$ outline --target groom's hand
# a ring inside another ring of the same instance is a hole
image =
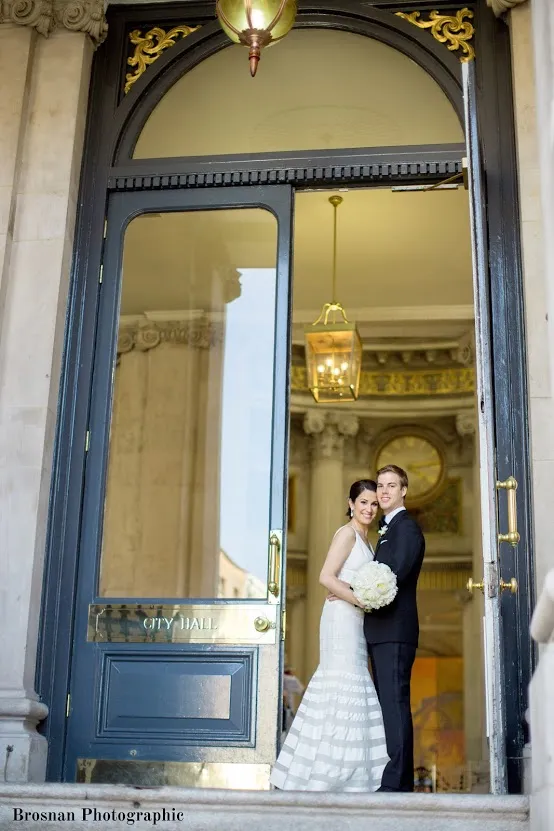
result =
[[[329,592],[326,599],[331,602],[337,600],[338,598],[336,595],[331,592]]]

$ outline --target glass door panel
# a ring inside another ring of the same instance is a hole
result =
[[[270,485],[273,418],[273,367],[275,343],[277,224],[275,216],[263,208],[193,212],[145,213],[131,221],[124,235],[122,281],[99,586],[100,597],[227,598],[264,598],[267,593],[267,552],[270,533]]]

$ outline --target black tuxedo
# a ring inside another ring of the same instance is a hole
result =
[[[383,774],[381,789],[389,791],[412,791],[414,782],[413,769],[413,729],[410,705],[410,686],[411,672],[418,643],[419,629],[416,596],[417,582],[424,557],[425,543],[421,530],[412,516],[404,510],[394,516],[377,544],[375,556],[376,561],[387,564],[397,576],[398,592],[394,601],[388,607],[365,614],[364,631],[367,642],[373,677],[383,713],[389,761]]]

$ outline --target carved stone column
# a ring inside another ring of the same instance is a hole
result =
[[[55,29],[65,29],[86,34],[96,43],[100,43],[105,39],[107,32],[107,26],[105,18],[105,5],[104,0],[0,0],[0,24],[7,23],[29,27],[47,38]]]
[[[304,419],[304,430],[312,439],[311,483],[310,488],[310,526],[308,547],[306,637],[307,646],[306,659],[306,673],[309,678],[319,663],[319,622],[326,591],[319,583],[319,575],[332,538],[337,528],[346,523],[347,496],[343,489],[343,454],[345,437],[354,437],[358,430],[358,418],[353,415],[315,409],[307,412]]]
[[[54,439],[70,265],[72,257],[76,201],[81,163],[94,37],[100,39],[105,32],[102,2],[53,3],[49,0],[1,0],[0,9],[0,249],[0,434],[2,441],[0,473],[0,575],[0,745],[3,755],[3,779],[8,782],[41,781],[45,777],[46,741],[35,729],[48,710],[35,691],[35,672]]]
[[[104,596],[217,596],[219,557],[219,520],[222,353],[223,327],[205,318],[190,321],[168,320],[155,322],[146,317],[143,321],[120,326],[118,345],[118,368],[116,373],[104,520],[100,594]]]

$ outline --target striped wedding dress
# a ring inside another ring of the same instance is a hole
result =
[[[369,674],[367,647],[363,632],[364,611],[344,601],[337,600],[324,603],[320,626],[320,663],[308,686],[271,774],[270,782],[277,788],[285,790],[329,791],[375,791],[380,785],[383,771],[388,760],[382,716],[374,685]],[[348,583],[360,567],[374,557],[373,553],[356,531],[355,543],[338,577]]]

